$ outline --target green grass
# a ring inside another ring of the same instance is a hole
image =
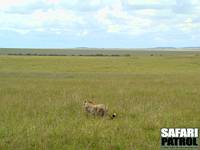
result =
[[[160,56],[136,55],[129,57],[73,57],[15,56],[0,56],[0,149],[5,150],[54,149],[54,150],[63,149],[120,149],[153,150],[160,149],[160,128],[165,127],[200,127],[200,56],[193,54],[177,54],[175,55],[164,55]],[[111,112],[116,112],[118,116],[113,120],[92,117],[85,114],[82,107],[84,99],[91,99],[93,98],[99,103],[105,103],[109,108]]]

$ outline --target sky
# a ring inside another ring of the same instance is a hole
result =
[[[200,46],[200,0],[0,0],[0,47],[7,48],[60,48],[83,47],[112,48],[135,48],[158,47],[196,47]]]

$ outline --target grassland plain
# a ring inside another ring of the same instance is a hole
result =
[[[0,149],[5,150],[14,150],[51,149],[55,150],[62,149],[124,149],[147,150],[155,150],[160,149],[160,128],[165,127],[200,127],[200,55],[193,54],[175,55],[161,55],[154,56],[142,55],[127,57],[96,57],[44,56],[0,56]],[[112,112],[116,112],[118,116],[113,120],[92,117],[85,114],[82,107],[84,99],[93,99],[98,102],[107,104]]]

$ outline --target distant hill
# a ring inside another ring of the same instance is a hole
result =
[[[184,47],[182,48],[189,49],[200,49],[200,47]]]
[[[155,47],[155,49],[176,49],[176,47]]]

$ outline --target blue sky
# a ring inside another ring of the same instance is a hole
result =
[[[0,47],[18,47],[41,48],[58,48],[81,47],[103,47],[107,48],[116,47],[134,48],[139,47],[183,47],[200,46],[200,0],[0,0]]]

